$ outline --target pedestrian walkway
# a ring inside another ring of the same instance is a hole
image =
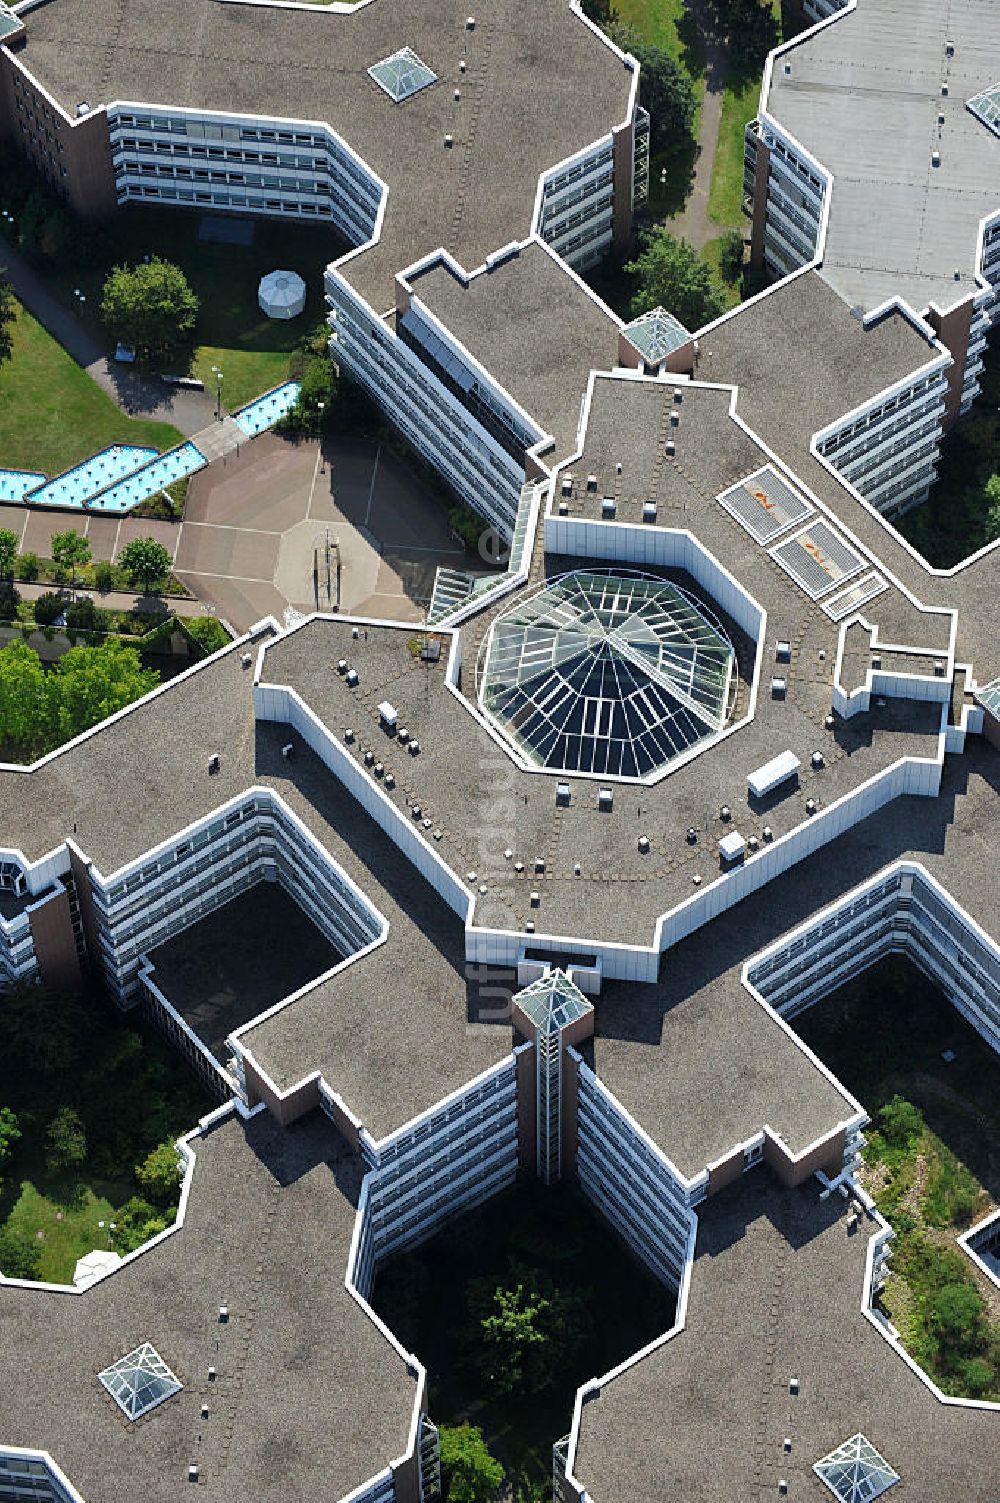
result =
[[[709,196],[720,129],[723,97],[728,75],[728,59],[726,47],[709,38],[705,20],[705,0],[695,0],[691,7],[691,14],[704,40],[706,69],[706,87],[701,105],[697,137],[697,148],[692,186],[682,211],[665,222],[672,234],[687,240],[699,251],[710,241],[723,233],[725,227],[711,220],[708,213]]]

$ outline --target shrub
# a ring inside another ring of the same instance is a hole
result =
[[[974,1357],[964,1364],[962,1375],[965,1389],[970,1397],[977,1398],[1000,1386],[1000,1377],[987,1360],[981,1357]]]
[[[719,252],[719,265],[721,274],[724,280],[730,283],[737,283],[742,276],[744,263],[744,243],[742,233],[738,230],[727,230],[720,239]]]
[[[493,1503],[503,1480],[503,1468],[488,1450],[480,1430],[466,1423],[455,1427],[442,1426],[439,1433],[441,1459],[445,1497],[449,1503]]]
[[[0,1230],[0,1271],[9,1278],[32,1279],[37,1273],[41,1255],[41,1248],[37,1239],[27,1230],[18,1226],[7,1225]]]
[[[116,1251],[123,1255],[134,1251],[166,1228],[168,1222],[162,1213],[149,1202],[138,1196],[132,1198],[116,1213],[114,1229],[111,1234],[113,1244]]]
[[[161,544],[151,537],[138,537],[129,542],[120,552],[118,562],[132,584],[147,592],[162,584],[170,571],[172,560],[170,552]]]
[[[45,592],[34,603],[34,616],[37,623],[44,626],[51,626],[61,617],[65,608],[63,600],[56,592]]]
[[[914,1105],[896,1094],[878,1112],[878,1130],[889,1145],[896,1148],[908,1149],[914,1146],[924,1132],[925,1124],[921,1113]]]
[[[93,573],[95,587],[102,593],[106,593],[114,588],[115,580],[115,571],[113,565],[105,560],[99,560],[94,564]]]
[[[152,1203],[163,1206],[176,1202],[180,1180],[180,1168],[177,1151],[171,1140],[159,1145],[150,1152],[144,1161],[135,1167],[135,1176],[140,1188]]]
[[[40,562],[37,554],[29,551],[19,555],[16,567],[18,577],[22,580],[29,583],[37,581],[40,570]]]
[[[131,347],[144,356],[174,354],[190,343],[198,313],[199,303],[180,267],[156,257],[132,267],[118,266],[112,269],[104,284],[101,306],[101,317],[113,338]]]
[[[107,629],[109,618],[108,613],[97,607],[92,599],[85,597],[67,606],[65,612],[65,624],[69,629],[91,631],[102,631]]]
[[[85,1161],[87,1152],[86,1137],[81,1118],[74,1108],[66,1106],[58,1110],[50,1123],[46,1137],[46,1166],[51,1174],[58,1175],[79,1167]]]
[[[928,1322],[930,1330],[936,1341],[942,1361],[950,1365],[960,1359],[975,1356],[983,1342],[985,1334],[985,1304],[977,1289],[970,1282],[945,1284],[933,1293],[928,1302]]]
[[[230,642],[230,638],[221,622],[211,616],[203,616],[184,620],[184,624],[188,632],[207,654],[215,652]]]
[[[21,599],[20,593],[9,580],[2,580],[0,584],[0,621],[12,621],[16,620]]]

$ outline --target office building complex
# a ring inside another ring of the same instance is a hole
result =
[[[993,1050],[1000,1050],[1000,908],[992,875],[1000,735],[999,553],[993,545],[949,572],[931,570],[884,519],[931,491],[942,432],[972,399],[989,310],[992,132],[985,81],[1000,55],[986,36],[968,65],[975,6],[959,4],[938,57],[936,12],[911,45],[892,0],[835,13],[771,61],[747,152],[756,259],[775,285],[697,333],[663,310],[623,321],[584,284],[579,270],[625,240],[648,173],[648,122],[637,102],[638,68],[564,0],[490,0],[482,13],[382,0],[337,9],[181,0],[166,17],[144,0],[31,0],[0,15],[0,108],[7,132],[82,213],[133,201],[330,221],[349,246],[324,272],[333,357],[371,392],[402,434],[511,546],[503,572],[438,571],[424,627],[334,615],[270,621],[30,768],[0,767],[0,973],[71,990],[87,977],[126,1015],[137,1008],[177,1045],[219,1103],[179,1144],[184,1184],[176,1226],[75,1289],[0,1278],[0,1501],[167,1503],[195,1484],[220,1503],[325,1497],[348,1503],[432,1503],[442,1495],[439,1447],[421,1354],[408,1352],[369,1304],[380,1266],[523,1176],[575,1183],[678,1302],[675,1325],[617,1368],[583,1385],[552,1454],[555,1503],[880,1496],[992,1503],[998,1491],[999,1406],[944,1394],[910,1356],[880,1302],[894,1235],[856,1178],[869,1114],[793,1031],[794,1017],[888,953],[907,954]],[[228,904],[269,884],[283,890],[323,936],[328,967],[286,996],[210,1004],[176,958],[206,938],[224,951]],[[916,187],[904,164],[934,74],[945,120]],[[970,1268],[996,1285],[1000,1222],[994,1214],[959,1240]],[[873,156],[851,175],[840,81],[871,67],[852,146]],[[884,128],[902,76],[911,79],[899,133]],[[877,272],[863,233],[884,237]],[[893,209],[872,213],[876,178]]]

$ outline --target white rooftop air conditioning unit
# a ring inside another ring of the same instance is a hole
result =
[[[397,726],[398,716],[395,707],[387,700],[378,705],[380,723],[383,729],[390,733],[394,734]]]

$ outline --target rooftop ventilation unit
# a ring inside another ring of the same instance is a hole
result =
[[[420,754],[420,744],[418,740],[413,739],[409,742],[408,749],[409,754],[414,757]]]
[[[638,839],[638,849],[639,853],[644,855],[649,853],[650,847],[650,843],[648,837],[642,834]]]
[[[932,166],[936,168],[940,167],[941,161],[941,153],[936,149],[931,152],[931,158]]]
[[[749,774],[747,780],[749,793],[753,798],[762,799],[784,783],[797,775],[801,765],[800,761],[790,750],[786,750]]]
[[[588,492],[596,492],[597,486],[597,476],[593,474],[588,474],[586,482],[586,487]]]
[[[288,743],[282,746],[281,751],[282,758],[287,761],[291,758],[294,752],[294,743]]]
[[[605,496],[602,501],[602,517],[606,519],[613,519],[616,514],[616,501],[614,497]]]
[[[670,414],[670,425],[675,428],[679,426],[680,416],[679,412],[675,409],[673,409]]]
[[[253,659],[251,653],[245,653],[241,655],[241,666],[245,669],[249,668],[252,664]]]
[[[76,107],[76,114],[79,119],[90,113],[91,107],[88,101],[79,101]]]
[[[454,139],[451,133],[449,133],[444,136],[444,146],[447,148],[451,148],[454,143]]]
[[[775,658],[778,663],[790,664],[791,658],[791,644],[789,640],[779,639],[776,644],[775,653]]]
[[[337,672],[342,675],[346,674],[348,668],[348,664],[346,660],[340,659],[337,665]]]
[[[683,401],[683,392],[676,388],[673,393],[673,400],[675,404],[680,405]]]
[[[555,795],[557,807],[569,807],[571,795],[569,784],[564,782],[558,782],[556,786],[556,793]]]
[[[735,829],[719,840],[719,854],[724,864],[731,866],[741,861],[745,855],[746,841]]]
[[[212,754],[208,759],[208,771],[209,775],[215,775],[220,771],[221,765],[221,760],[219,754]]]
[[[347,744],[352,744],[355,738],[354,730],[349,727],[345,729],[344,735],[344,739]]]
[[[613,791],[609,788],[600,788],[598,798],[598,807],[603,812],[611,812],[613,808]]]
[[[675,444],[672,439],[667,441],[665,447],[665,452],[668,457],[673,457],[675,453]]]
[[[560,500],[557,509],[557,514],[560,516],[567,516],[569,513],[569,504],[564,500]]]
[[[466,29],[470,32],[474,30],[476,24],[475,17],[471,15],[467,17],[466,24]]]
[[[359,675],[355,669],[348,669],[346,676],[346,682],[349,687],[356,687],[359,682]]]
[[[567,475],[562,478],[561,485],[561,494],[566,497],[572,496],[573,486],[573,476]]]
[[[642,520],[646,523],[654,523],[657,518],[657,507],[655,502],[647,502],[643,504],[642,513]]]
[[[536,874],[544,874],[546,864],[544,858],[536,858],[534,864],[534,870]]]
[[[616,462],[615,471],[616,469],[616,475],[621,475],[623,471],[623,466],[621,462]]]
[[[390,702],[384,701],[378,705],[378,711],[382,728],[388,732],[395,734],[398,718],[396,709]]]
[[[818,770],[824,767],[825,763],[824,755],[821,751],[817,750],[811,754],[811,765],[814,770]]]
[[[778,676],[771,677],[771,693],[772,699],[778,700],[782,700],[786,697],[787,685],[785,678]]]

